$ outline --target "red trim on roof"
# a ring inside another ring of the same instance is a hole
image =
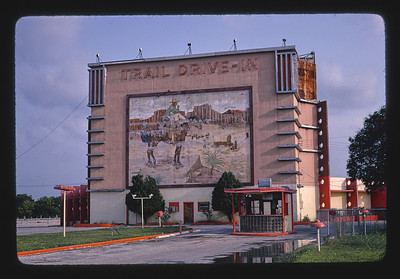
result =
[[[274,192],[295,193],[296,193],[296,190],[293,190],[281,187],[273,187],[269,188],[267,187],[265,188],[243,188],[229,189],[225,189],[224,192],[227,193],[238,194],[251,193],[255,193]]]

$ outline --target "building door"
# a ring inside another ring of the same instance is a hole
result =
[[[193,208],[194,207],[193,202],[184,202],[184,222],[185,224],[189,224],[193,223],[193,218],[194,213]]]

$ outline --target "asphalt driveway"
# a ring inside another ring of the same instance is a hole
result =
[[[125,243],[73,250],[69,250],[25,256],[18,257],[20,261],[25,264],[52,265],[80,265],[103,264],[107,265],[124,264],[171,264],[214,263],[216,258],[221,258],[229,256],[236,252],[244,252],[256,248],[283,242],[287,244],[284,252],[288,252],[301,246],[308,244],[316,239],[316,234],[315,229],[308,226],[295,226],[296,233],[284,236],[270,237],[238,236],[231,235],[232,229],[232,225],[203,225],[201,226],[192,226],[196,231],[192,233],[180,235],[172,237]]]

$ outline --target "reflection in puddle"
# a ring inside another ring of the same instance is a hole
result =
[[[307,245],[316,240],[296,240],[281,242],[270,242],[267,244],[257,248],[253,248],[247,251],[241,252],[235,252],[228,256],[216,258],[214,259],[214,263],[272,263],[274,259],[281,254],[291,252],[305,245]]]

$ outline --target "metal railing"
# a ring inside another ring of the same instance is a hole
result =
[[[352,209],[323,209],[317,210],[317,219],[324,223],[325,227],[321,229],[321,236],[329,237],[330,236],[340,237],[347,234],[364,234],[376,232],[382,230],[386,230],[387,222],[387,212],[386,208],[380,208],[366,209],[354,208]]]
[[[282,232],[282,215],[244,215],[240,217],[240,231],[243,232]]]

